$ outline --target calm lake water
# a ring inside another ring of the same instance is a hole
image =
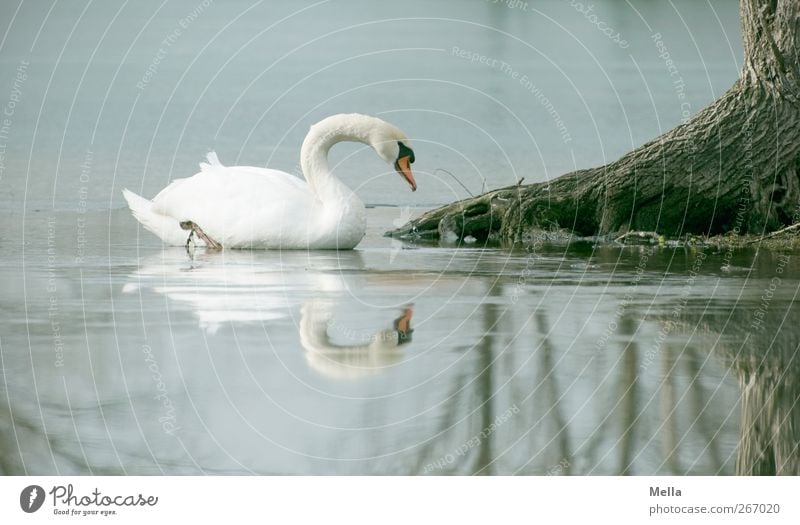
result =
[[[26,243],[10,243],[0,274],[4,286],[2,352],[3,383],[0,434],[4,473],[50,473],[473,474],[732,474],[738,471],[766,471],[797,456],[798,434],[797,295],[800,290],[800,262],[774,254],[660,247],[541,247],[534,252],[411,245],[381,237],[382,225],[401,218],[398,208],[370,209],[370,233],[357,250],[348,252],[195,252],[162,247],[150,235],[140,235],[126,212],[38,213],[26,217]],[[414,314],[403,345],[393,323],[409,308]],[[86,220],[81,240],[73,238],[76,222]],[[16,232],[22,217],[11,217]]]
[[[736,1],[595,2],[595,20],[563,1],[537,2],[526,9],[510,2],[410,0],[401,4],[358,1],[286,2],[185,2],[4,3],[0,8],[0,103],[12,112],[0,133],[0,289],[0,473],[7,474],[607,474],[671,474],[798,473],[798,371],[800,261],[777,253],[659,246],[538,246],[532,252],[497,247],[408,244],[381,235],[427,207],[518,180],[542,181],[575,168],[601,164],[658,135],[718,96],[736,79],[741,59]],[[342,110],[378,114],[404,128],[416,145],[418,192],[411,194],[366,147],[342,144],[333,153],[335,171],[371,205],[368,236],[351,252],[205,252],[163,247],[121,207],[123,186],[151,197],[172,178],[191,175],[206,152],[214,148],[224,163],[263,165],[296,172],[299,145],[309,124]],[[666,49],[679,73],[667,70]]]
[[[738,78],[742,53],[736,0],[652,2],[595,1],[598,20],[621,35],[628,47],[623,48],[565,0],[528,2],[528,9],[506,7],[508,3],[477,0],[380,2],[356,0],[310,2],[241,0],[218,2],[145,0],[138,2],[23,3],[0,46],[0,105],[16,94],[19,99],[9,126],[0,199],[2,208],[73,209],[80,204],[105,209],[123,206],[121,191],[124,186],[150,197],[173,179],[193,174],[208,150],[216,150],[222,163],[267,166],[299,173],[299,147],[310,125],[332,114],[350,111],[378,115],[396,124],[413,139],[417,160],[414,167],[421,190],[412,195],[372,151],[362,145],[342,144],[332,151],[336,173],[369,203],[424,206],[449,202],[472,192],[509,185],[524,177],[527,182],[546,180],[580,167],[604,164],[671,128],[718,97]],[[0,3],[0,37],[16,10],[14,1]],[[15,82],[23,65],[25,80]]]

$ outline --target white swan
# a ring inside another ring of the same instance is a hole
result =
[[[328,151],[334,144],[344,141],[361,142],[370,145],[383,160],[391,164],[415,191],[417,187],[409,164],[414,162],[414,154],[408,139],[399,129],[375,117],[357,114],[339,114],[327,118],[312,126],[301,147],[301,167],[306,180],[278,170],[244,166],[224,167],[213,152],[208,155],[208,163],[201,163],[201,171],[192,177],[174,180],[151,201],[125,189],[123,194],[135,218],[147,229],[171,245],[187,245],[194,234],[209,248],[314,249],[352,249],[360,242],[366,231],[365,205],[349,188],[331,174],[328,165]]]

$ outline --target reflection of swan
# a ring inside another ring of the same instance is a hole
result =
[[[404,309],[402,315],[394,321],[394,328],[381,330],[371,335],[365,344],[346,346],[333,343],[329,334],[329,327],[335,331],[331,304],[319,301],[309,301],[301,308],[300,330],[300,341],[305,351],[305,355],[310,367],[327,376],[339,378],[351,378],[374,374],[384,368],[400,361],[403,356],[400,346],[411,341],[412,330],[410,325],[414,310],[409,306]]]
[[[292,308],[302,303],[303,295],[342,291],[355,284],[349,272],[364,267],[359,251],[337,253],[325,252],[253,252],[227,251],[219,253],[201,254],[192,261],[189,268],[186,254],[183,250],[167,249],[148,258],[131,276],[123,291],[130,293],[143,288],[152,290],[190,308],[199,321],[200,327],[212,335],[222,326],[232,323],[264,322],[290,318]],[[317,271],[309,272],[309,266]]]
[[[356,114],[341,114],[327,118],[311,127],[301,147],[301,165],[306,181],[277,170],[244,166],[224,167],[213,152],[208,155],[208,163],[201,163],[201,172],[189,178],[175,180],[150,201],[127,190],[123,192],[133,214],[144,227],[171,245],[188,244],[187,229],[209,247],[308,249],[351,249],[360,242],[366,231],[365,206],[352,191],[330,173],[327,156],[330,148],[340,141],[355,141],[370,145],[383,160],[393,165],[415,191],[416,184],[410,168],[414,155],[407,137],[397,128],[377,118]]]

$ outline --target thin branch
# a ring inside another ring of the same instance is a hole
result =
[[[792,225],[770,233],[766,235],[760,237],[756,239],[745,242],[745,244],[750,244],[763,241],[774,237],[782,234],[789,231],[800,229],[800,222],[799,222]]]

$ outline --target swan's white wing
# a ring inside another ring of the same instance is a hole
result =
[[[201,171],[192,177],[174,180],[153,199],[155,212],[172,217],[179,221],[192,221],[202,228],[209,236],[229,247],[239,247],[283,244],[288,247],[290,242],[307,238],[309,216],[314,199],[305,180],[278,170],[243,166],[225,167],[216,160],[216,156],[209,155],[209,163],[201,163]]]

